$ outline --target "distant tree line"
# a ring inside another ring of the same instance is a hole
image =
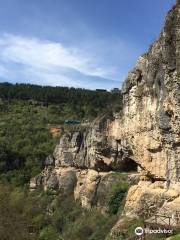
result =
[[[109,104],[109,103],[119,101],[120,99],[121,94],[117,92],[100,91],[90,90],[79,88],[75,88],[61,87],[43,86],[28,84],[12,84],[8,83],[4,82],[6,83],[0,83],[0,98],[5,99],[12,100],[10,99],[29,100],[33,100],[43,102],[56,104],[69,103],[75,104],[82,103],[90,103],[90,102],[96,106],[97,105],[101,105],[99,106]]]
[[[90,90],[79,88],[57,87],[46,86],[42,86],[27,84],[20,84],[0,83],[0,99],[5,100],[9,103],[13,100],[20,100],[27,101],[33,104],[41,104],[45,106],[53,105],[54,111],[59,111],[60,114],[65,116],[68,112],[68,115],[80,119],[86,118],[91,119],[96,117],[109,111],[120,111],[122,103],[122,99],[121,92],[114,92],[102,91]]]

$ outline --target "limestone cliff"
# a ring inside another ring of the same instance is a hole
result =
[[[143,170],[138,184],[130,187],[126,198],[126,202],[124,212],[125,216],[142,216],[148,218],[157,212],[161,213],[165,210],[166,214],[170,216],[180,209],[180,128],[180,0],[176,4],[169,12],[165,20],[165,26],[158,39],[153,43],[148,52],[139,58],[135,67],[129,74],[123,85],[123,110],[119,117],[113,122],[112,135],[115,139],[119,139],[123,145],[129,145],[132,150],[132,154],[131,158],[141,165]],[[112,240],[117,238],[115,237],[121,228],[122,223],[120,220],[111,231]]]
[[[130,157],[140,164],[143,170],[140,182],[130,188],[126,199],[126,203],[124,213],[127,215],[140,215],[144,212],[148,212],[149,217],[155,212],[168,206],[171,212],[180,209],[179,199],[180,191],[180,3],[178,0],[177,3],[169,12],[165,20],[165,26],[158,39],[150,48],[148,52],[139,58],[135,67],[129,74],[123,85],[123,110],[119,117],[113,122],[112,135],[115,139],[119,139],[123,145],[129,145],[132,150],[132,157]],[[117,230],[119,224],[114,228]]]
[[[106,176],[111,176],[112,172],[136,171],[138,169],[140,177],[140,182],[130,188],[127,196],[124,214],[133,213],[138,216],[144,206],[143,201],[149,200],[150,206],[161,207],[166,203],[166,199],[171,198],[171,202],[176,201],[176,207],[180,209],[179,201],[177,200],[180,193],[180,80],[180,3],[178,0],[177,3],[168,14],[165,20],[165,26],[158,39],[153,43],[148,52],[144,54],[139,58],[135,67],[129,74],[122,87],[123,99],[123,107],[121,112],[112,115],[110,114],[97,119],[86,129],[82,131],[71,133],[66,133],[60,140],[52,156],[46,160],[46,167],[43,173],[31,181],[31,189],[41,184],[46,188],[60,189],[65,193],[72,192],[76,198],[80,198],[83,206],[101,205],[100,200],[97,198],[100,184],[103,186],[109,186],[113,179]],[[105,178],[107,184],[102,185]]]
[[[156,178],[161,178],[167,181],[180,181],[180,116],[180,92],[179,88],[180,80],[180,21],[180,12],[179,5],[176,5],[168,14],[165,22],[165,26],[158,40],[150,47],[149,52],[143,55],[139,58],[135,67],[129,74],[123,85],[122,91],[123,93],[123,110],[119,118],[113,122],[112,133],[113,137],[121,141],[123,145],[130,145],[132,150],[133,159],[138,162],[151,174]]]
[[[56,148],[53,155],[55,160],[55,167],[67,167],[69,166],[82,169],[93,169],[97,171],[123,170],[127,171],[131,169],[136,169],[136,163],[129,158],[128,159],[129,151],[127,147],[123,149],[119,143],[119,141],[112,137],[111,134],[112,125],[114,118],[110,113],[104,116],[95,120],[89,128],[82,131],[72,133],[68,133],[64,135],[61,139],[59,144]]]
[[[104,116],[95,120],[87,130],[87,128],[80,131],[71,132],[64,134],[61,138],[52,155],[47,157],[45,161],[45,170],[39,175],[31,180],[30,188],[34,189],[38,186],[42,186],[45,190],[50,189],[59,191],[64,195],[73,194],[75,198],[80,200],[83,206],[87,208],[94,206],[106,207],[109,197],[104,195],[109,194],[112,187],[112,185],[119,181],[118,176],[115,172],[128,172],[137,171],[137,165],[133,160],[128,157],[129,153],[128,147],[123,149],[119,143],[110,136],[110,131],[114,117],[110,114]],[[101,198],[106,199],[103,204]],[[137,178],[135,174],[133,181]]]

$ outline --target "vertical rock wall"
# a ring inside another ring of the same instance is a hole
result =
[[[180,181],[180,8],[178,3],[168,14],[165,21],[165,26],[158,40],[150,47],[149,52],[143,55],[139,58],[135,67],[129,74],[123,85],[122,91],[123,93],[123,110],[119,117],[113,123],[112,132],[112,136],[120,141],[124,145],[129,145],[132,150],[134,160],[138,162],[156,178],[163,178],[168,181]]]

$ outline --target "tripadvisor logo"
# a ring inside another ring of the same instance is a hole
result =
[[[144,231],[142,227],[137,227],[135,230],[135,234],[138,236],[144,235],[143,234]]]
[[[142,236],[144,234],[173,234],[173,230],[171,229],[164,229],[158,228],[160,229],[154,229],[144,228],[144,229],[141,227],[137,227],[135,230],[135,234],[138,236]]]

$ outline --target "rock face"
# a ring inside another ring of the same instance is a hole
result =
[[[170,196],[176,204],[179,204],[178,197],[180,193],[180,84],[180,4],[179,0],[168,14],[165,21],[165,26],[158,39],[153,43],[148,52],[139,58],[135,67],[129,74],[122,87],[123,99],[123,108],[121,112],[113,115],[107,115],[100,118],[96,119],[86,131],[82,131],[71,133],[67,133],[62,137],[53,154],[53,156],[46,159],[46,167],[43,173],[35,179],[31,180],[31,187],[34,188],[38,185],[43,185],[45,189],[50,188],[62,190],[66,194],[73,193],[75,197],[81,199],[82,206],[89,207],[96,205],[105,206],[106,192],[107,194],[113,180],[110,171],[138,171],[140,175],[140,182],[130,188],[126,200],[124,214],[130,214],[139,215],[142,209],[148,204],[154,209],[161,207],[165,202],[161,199],[162,194],[166,198]]]
[[[180,3],[178,0],[177,3],[168,14],[165,21],[165,26],[158,40],[150,47],[149,52],[143,55],[139,58],[135,67],[129,74],[123,85],[123,111],[117,119],[113,122],[112,133],[115,139],[119,139],[123,145],[129,145],[132,150],[132,157],[130,157],[140,164],[143,170],[141,171],[142,175],[138,184],[133,186],[129,189],[124,210],[124,215],[131,217],[142,216],[148,218],[157,212],[163,212],[163,209],[169,209],[167,214],[171,215],[180,208],[179,195],[180,197]],[[112,230],[111,235],[118,234],[122,219],[116,224]]]
[[[79,132],[69,133],[65,134],[61,139],[59,145],[57,145],[53,155],[55,159],[55,166],[58,167],[69,167],[69,166],[82,169],[93,169],[97,171],[124,170],[132,170],[137,168],[137,164],[128,157],[129,153],[127,146],[124,149],[118,142],[118,140],[114,139],[111,135],[112,122],[114,118],[110,115],[106,115],[98,119],[91,125],[89,129],[83,132]]]
[[[165,209],[170,216],[180,209],[180,204],[179,200],[180,192],[180,0],[176,4],[169,12],[165,20],[165,26],[158,40],[150,47],[149,52],[143,55],[139,58],[135,67],[129,74],[123,85],[123,110],[113,123],[112,132],[112,136],[126,146],[128,144],[132,150],[132,158],[142,166],[142,175],[138,184],[133,186],[129,189],[124,210],[124,215],[131,217],[142,216],[148,218],[157,212],[161,212]],[[112,229],[111,236],[117,235],[122,222],[122,218]]]
[[[107,115],[101,118],[95,120],[95,121],[86,132],[78,132],[66,134],[62,137],[59,144],[54,151],[55,167],[66,166],[71,166],[83,169],[88,168],[100,171],[115,170],[128,170],[128,167],[135,170],[137,165],[154,179],[161,179],[170,182],[180,181],[180,98],[180,29],[179,25],[180,21],[180,14],[179,3],[169,12],[165,22],[165,26],[158,40],[150,47],[149,52],[143,55],[139,58],[135,67],[129,74],[122,87],[123,99],[123,108],[121,112],[113,116]]]
[[[143,55],[139,58],[135,67],[129,74],[123,85],[123,111],[117,119],[113,122],[112,133],[114,138],[119,140],[125,146],[129,145],[132,151],[132,158],[139,163],[153,176],[157,178],[162,178],[168,181],[180,181],[180,25],[180,10],[177,4],[169,13],[166,19],[165,26],[158,40],[150,47],[149,52]]]
[[[70,194],[73,194],[75,198],[80,200],[83,207],[88,208],[95,206],[101,207],[102,209],[106,209],[111,193],[111,189],[114,184],[119,183],[121,179],[118,179],[116,172],[128,172],[137,171],[138,164],[129,157],[131,154],[131,150],[126,146],[122,147],[118,140],[114,139],[111,135],[112,124],[115,117],[109,114],[95,120],[89,128],[78,132],[71,132],[64,134],[61,138],[59,143],[56,147],[53,154],[47,157],[45,161],[45,169],[41,174],[31,180],[30,187],[32,191],[39,186],[43,186],[44,190],[50,189],[57,191],[66,196]]]
[[[94,206],[100,207],[102,210],[106,210],[108,206],[108,203],[111,197],[112,193],[112,187],[117,185],[124,181],[127,177],[115,172],[98,172],[92,169],[79,169],[72,167],[65,167],[53,168],[49,166],[44,169],[44,170],[41,174],[31,180],[30,189],[33,190],[37,188],[37,186],[43,186],[44,190],[49,190],[58,191],[62,195],[66,197],[73,195],[76,200],[80,200],[82,207],[90,209]]]

